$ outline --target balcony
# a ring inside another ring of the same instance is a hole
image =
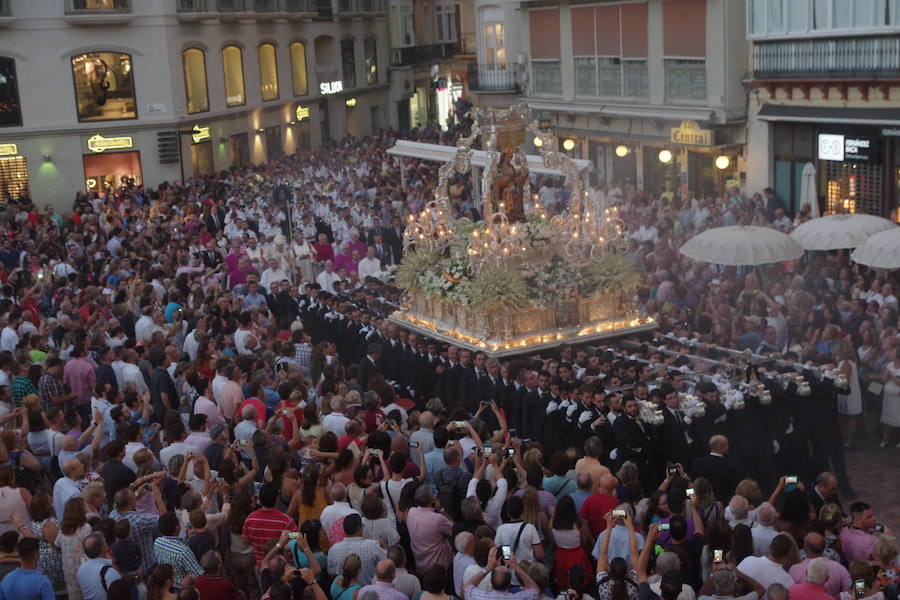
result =
[[[255,17],[263,19],[278,16],[297,18],[302,15],[310,16],[316,13],[316,0],[177,0],[176,7],[179,20],[183,22],[197,21],[214,17],[227,20],[239,18]]]
[[[349,17],[382,13],[386,11],[385,0],[336,0],[338,17]]]
[[[512,65],[508,64],[502,67],[496,65],[480,64],[469,64],[467,77],[469,89],[475,92],[490,93],[520,93],[521,91],[518,65]]]
[[[753,42],[753,69],[755,79],[833,79],[837,78],[870,79],[900,77],[900,36],[869,36],[871,37],[823,38]]]
[[[5,27],[11,24],[14,20],[11,10],[10,5],[10,0],[0,0],[0,27]]]
[[[396,48],[391,50],[392,55],[392,66],[397,67],[431,63],[442,60],[451,59],[459,52],[459,42],[450,42],[444,43]]]
[[[72,25],[112,25],[129,23],[133,17],[131,4],[130,0],[66,0],[65,7],[65,20]],[[9,0],[0,2],[0,8],[5,7],[9,11]]]

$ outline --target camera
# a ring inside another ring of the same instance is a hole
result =
[[[511,546],[507,545],[501,545],[501,556],[504,561],[509,561],[511,557],[512,551]]]
[[[513,459],[515,456],[515,449],[513,448],[509,448],[506,450],[507,456],[508,458]]]
[[[723,562],[724,556],[724,550],[722,549],[715,549],[714,551],[713,558],[713,562],[715,563],[719,563]]]
[[[670,523],[659,523],[658,527],[658,531],[662,532],[663,531],[669,531],[670,527]]]
[[[622,509],[616,509],[612,510],[611,514],[613,518],[625,518],[626,516],[626,511]]]
[[[798,480],[798,476],[785,476],[785,484],[796,484]]]
[[[289,532],[287,537],[289,538],[287,539],[298,539],[299,537],[299,532]]]
[[[677,467],[669,467],[667,470],[667,474],[672,476],[677,475],[678,471]]]
[[[690,500],[694,499],[694,488],[687,488],[686,491],[686,495]]]
[[[408,447],[411,448],[417,448],[419,447],[419,443],[415,441],[409,441],[408,443]]]
[[[148,483],[145,483],[144,486],[144,490],[148,492],[152,492],[153,488],[152,484]]]
[[[857,598],[862,598],[865,594],[865,581],[860,579],[854,581],[854,593]]]

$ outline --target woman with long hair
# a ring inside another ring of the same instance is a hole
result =
[[[638,600],[637,574],[639,558],[637,546],[637,540],[630,511],[626,510],[625,517],[614,518],[611,512],[606,515],[606,530],[608,534],[604,536],[597,563],[597,581],[598,597],[602,600]],[[630,564],[621,557],[616,557],[610,562],[608,558],[612,530],[619,522],[627,527],[629,535]]]
[[[695,505],[698,513],[703,521],[704,529],[708,529],[711,524],[721,519],[725,513],[722,504],[715,499],[711,484],[706,478],[698,477],[693,482],[693,486],[695,497]]]
[[[362,567],[360,557],[355,554],[350,554],[345,557],[341,565],[342,574],[333,580],[330,590],[332,600],[356,600],[360,589],[363,587],[358,582]]]
[[[244,592],[248,598],[254,598],[258,596],[259,585],[256,574],[256,561],[253,546],[244,539],[243,534],[244,521],[253,510],[249,494],[243,493],[233,497],[227,523],[227,530],[230,534],[230,551],[225,565],[229,578],[239,590]]]
[[[353,482],[347,488],[349,503],[355,510],[360,510],[363,499],[367,489],[372,485],[374,478],[373,469],[371,463],[361,463],[356,466],[353,475]]]
[[[293,496],[287,514],[292,515],[297,514],[297,520],[300,524],[306,521],[320,519],[322,512],[331,502],[326,486],[320,485],[320,469],[314,465],[306,466],[302,474],[300,486]]]
[[[17,485],[15,469],[8,465],[2,465],[0,469],[0,534],[19,529],[12,521],[12,515],[19,515],[22,519],[22,526],[30,528],[31,522],[29,515],[29,510],[32,499],[31,493],[26,489]]]
[[[178,596],[171,591],[174,584],[174,569],[172,565],[159,563],[161,564],[156,564],[146,580],[147,594],[147,600],[176,600]]]
[[[731,557],[729,561],[732,564],[739,564],[745,558],[753,555],[753,542],[751,528],[745,524],[739,524],[732,529],[731,536]]]
[[[303,410],[303,419],[300,428],[300,438],[305,442],[308,437],[313,436],[320,439],[325,433],[324,426],[320,423],[315,404],[311,403],[305,406]]]
[[[841,431],[845,448],[852,447],[855,437],[858,416],[862,413],[862,392],[860,382],[857,354],[851,342],[846,339],[840,342],[835,353],[835,361],[837,365],[837,370],[844,374],[848,381],[849,393],[837,395]]]
[[[583,547],[590,545],[590,533],[586,527],[584,522],[578,515],[573,498],[569,495],[563,495],[558,502],[552,520],[552,534],[556,549],[554,562],[555,576],[558,585],[562,588],[569,587],[568,574],[572,566],[579,565],[583,567],[586,572],[591,572],[592,567]]]
[[[64,506],[63,516],[59,529],[56,544],[61,549],[63,570],[67,593],[69,600],[82,600],[82,594],[77,578],[77,572],[84,558],[83,541],[90,534],[91,529],[87,522],[86,504],[81,497],[69,499]]]

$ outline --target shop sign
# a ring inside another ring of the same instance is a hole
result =
[[[201,127],[198,125],[194,125],[194,127],[191,131],[191,138],[196,145],[203,141],[209,139],[209,127]]]
[[[133,148],[133,138],[128,136],[105,138],[98,133],[88,139],[88,149],[96,153],[101,153],[107,150],[122,149]]]
[[[818,134],[818,155],[820,160],[836,161],[841,162],[845,161],[876,162],[881,160],[881,140],[857,136],[853,137],[839,134]]]
[[[882,128],[881,135],[887,137],[900,137],[900,128],[887,127],[889,128]]]
[[[309,118],[310,114],[310,110],[309,107],[301,106],[303,105],[298,105],[295,112],[297,122],[302,121]]]
[[[18,151],[17,144],[13,143],[7,143],[3,144],[0,144],[0,156],[10,156],[17,155]]]
[[[345,99],[345,106],[348,108],[352,108],[356,106],[357,104],[357,99],[354,97],[350,98]]]
[[[701,129],[696,121],[682,121],[679,127],[673,127],[671,130],[671,142],[686,145],[709,146],[713,145],[713,130],[707,129]]]
[[[191,135],[193,143],[198,143],[210,139],[210,126],[202,127],[196,124],[191,131]]]
[[[343,82],[340,80],[337,81],[325,82],[320,83],[320,94],[327,95],[339,93],[343,90]]]

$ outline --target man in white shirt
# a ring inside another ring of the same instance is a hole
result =
[[[152,315],[152,306],[146,306],[143,310],[143,314],[139,317],[135,323],[135,340],[140,343],[144,341],[148,331],[152,329],[154,325],[154,321]]]
[[[331,530],[332,527],[338,520],[351,514],[360,514],[352,508],[347,500],[347,487],[340,483],[334,483],[330,489],[331,495],[334,501],[332,504],[324,508],[319,519],[322,525],[322,530],[326,532]]]
[[[197,338],[205,335],[206,329],[206,318],[201,316],[197,320],[194,328],[185,338],[182,349],[188,356],[191,361],[195,361],[197,357],[197,353],[199,349],[199,343]]]
[[[756,518],[751,528],[754,556],[763,557],[767,552],[771,543],[779,533],[775,526],[778,516],[777,512],[772,505],[767,502],[763,502],[759,507],[756,514]]]
[[[343,414],[346,407],[343,396],[336,395],[331,397],[330,404],[332,412],[322,418],[321,423],[326,430],[335,434],[339,439],[346,434],[346,425],[350,419]]]
[[[756,581],[766,589],[774,583],[780,583],[787,589],[794,584],[793,578],[785,571],[783,563],[793,547],[791,541],[786,534],[780,534],[775,537],[770,545],[767,555],[762,557],[748,556],[737,566],[738,570]]]
[[[373,277],[381,280],[385,274],[382,270],[381,261],[375,257],[375,248],[372,246],[368,246],[366,252],[366,257],[359,261],[358,266],[358,272],[361,280],[365,280],[366,277]]]
[[[6,326],[0,331],[0,351],[8,351],[14,353],[19,341],[19,337],[17,333],[17,329],[21,321],[21,315],[16,312],[9,314]]]
[[[200,454],[200,448],[194,445],[185,442],[186,432],[183,426],[175,428],[171,427],[166,429],[167,435],[176,436],[174,441],[160,451],[159,455],[160,461],[165,469],[167,468],[171,459],[176,455],[180,455],[184,456],[190,453]]]
[[[261,273],[260,284],[267,292],[271,293],[271,286],[273,282],[280,282],[289,279],[288,273],[279,266],[279,259],[275,257],[270,257],[267,262],[268,268]]]
[[[242,421],[235,426],[234,431],[235,440],[250,440],[258,429],[257,422],[257,411],[255,406],[248,405],[241,411]]]
[[[324,270],[317,276],[316,281],[320,285],[321,289],[330,293],[335,293],[334,288],[334,282],[342,280],[340,276],[333,271],[334,266],[331,260],[325,261]]]
[[[138,358],[136,350],[131,349],[126,351],[126,357],[124,363],[121,368],[122,374],[122,388],[126,387],[130,384],[139,395],[149,392],[149,388],[140,369],[137,365]]]
[[[57,520],[62,520],[66,502],[71,499],[81,497],[81,489],[77,482],[85,476],[85,469],[83,464],[78,459],[72,458],[63,462],[61,469],[64,476],[56,481],[53,488],[53,505]]]

